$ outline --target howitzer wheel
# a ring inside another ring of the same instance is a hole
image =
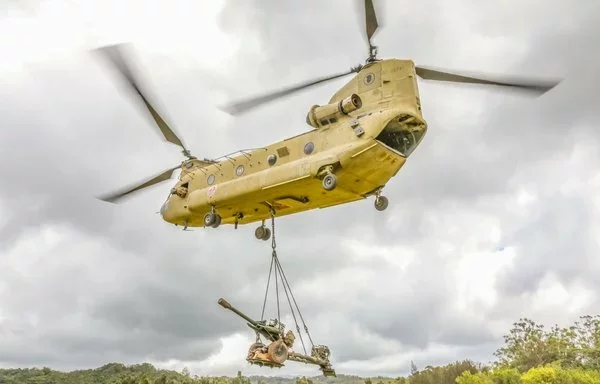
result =
[[[284,344],[282,340],[277,340],[269,345],[268,349],[268,353],[270,360],[278,364],[281,364],[287,360],[288,356],[288,347]]]
[[[260,342],[255,342],[257,343],[253,343],[249,348],[248,353],[249,356],[254,356],[255,351],[259,349],[264,348],[265,346],[264,344]]]

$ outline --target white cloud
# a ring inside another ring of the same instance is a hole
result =
[[[223,0],[204,3],[196,3],[183,1],[157,2],[150,3],[138,0],[119,1],[113,0],[94,2],[75,0],[62,1],[41,2],[33,13],[27,13],[3,19],[0,28],[4,49],[1,55],[2,69],[19,68],[26,62],[49,60],[70,55],[74,52],[109,44],[132,42],[142,54],[161,55],[176,63],[182,70],[194,68],[199,65],[217,70],[223,67],[223,63],[231,59],[237,47],[237,43],[230,37],[221,32],[215,21],[224,4]]]

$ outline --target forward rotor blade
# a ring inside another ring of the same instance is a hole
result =
[[[521,78],[521,79],[514,78],[510,79],[506,78],[503,80],[488,80],[476,77],[462,75],[445,72],[422,67],[416,67],[416,74],[420,77],[426,80],[430,80],[461,83],[482,84],[502,86],[512,87],[523,90],[530,91],[535,93],[542,94],[550,90],[560,83],[560,80],[533,80]]]
[[[167,180],[171,178],[174,171],[181,166],[178,165],[155,176],[141,183],[120,190],[109,195],[98,197],[100,200],[112,203],[116,202],[127,195],[140,190],[156,184]]]
[[[266,103],[318,84],[345,76],[358,71],[356,67],[347,72],[334,75],[317,79],[310,82],[296,85],[282,90],[259,96],[247,99],[234,103],[229,104],[219,108],[223,111],[232,115],[238,115]]]
[[[179,146],[187,153],[188,151],[181,140],[174,132],[164,119],[160,115],[141,90],[138,83],[133,75],[131,66],[127,64],[123,54],[125,44],[118,44],[101,47],[93,50],[110,61],[113,65],[120,73],[126,81],[141,99],[146,106],[158,127],[167,141]]]
[[[376,13],[373,4],[373,0],[364,0],[365,5],[366,29],[367,39],[371,45],[371,39],[378,27],[378,23]]]

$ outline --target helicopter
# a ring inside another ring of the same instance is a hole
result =
[[[364,0],[365,29],[369,52],[365,62],[335,75],[320,78],[277,91],[229,104],[220,109],[236,116],[276,99],[331,80],[354,74],[326,103],[310,106],[306,116],[307,131],[257,149],[242,150],[214,159],[200,159],[192,155],[183,142],[159,113],[143,91],[123,53],[123,43],[94,49],[110,61],[143,102],[166,140],[181,147],[186,159],[180,164],[136,185],[99,198],[108,202],[115,202],[127,195],[171,178],[176,169],[181,174],[159,210],[163,220],[175,226],[216,228],[224,224],[243,225],[261,221],[255,232],[255,238],[268,241],[272,232],[265,225],[265,219],[335,206],[373,197],[375,210],[382,211],[388,207],[388,199],[382,192],[387,183],[398,173],[426,135],[428,126],[422,112],[417,77],[424,80],[491,85],[522,90],[540,95],[554,88],[561,81],[551,80],[516,80],[457,74],[416,65],[412,59],[379,59],[372,38],[379,26],[372,0]]]

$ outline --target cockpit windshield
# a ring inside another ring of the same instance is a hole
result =
[[[421,141],[426,131],[426,125],[409,115],[402,115],[390,121],[376,139],[401,154],[402,156],[407,157],[414,151]]]
[[[408,157],[414,150],[420,142],[425,132],[421,130],[411,131],[406,129],[398,131],[389,130],[389,128],[385,128],[376,139],[389,147],[397,151],[403,156]]]
[[[414,132],[404,130],[395,132],[383,131],[377,139],[393,149],[399,152],[404,156],[408,157],[412,153],[416,147],[419,141],[420,132]]]

